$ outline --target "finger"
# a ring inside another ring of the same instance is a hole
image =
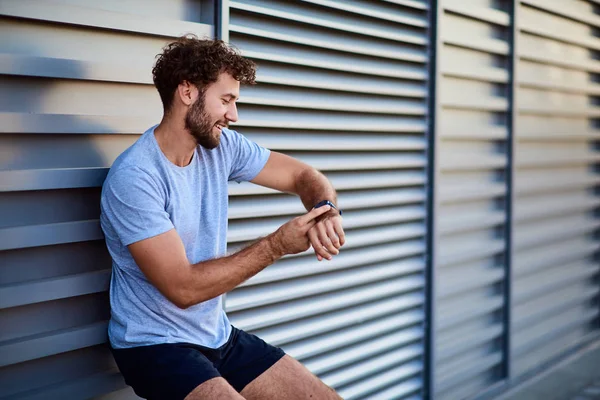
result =
[[[340,220],[336,218],[333,224],[334,230],[338,237],[339,238],[340,246],[343,246],[345,243],[345,233],[342,227],[341,222]]]
[[[327,235],[337,250],[341,247],[340,241],[337,234],[334,229],[334,223],[330,220],[326,220],[325,223],[327,234]]]
[[[318,259],[319,256],[326,259],[331,259],[331,256],[323,246],[319,238],[318,231],[316,226],[309,231],[307,235],[316,254]]]
[[[314,208],[299,218],[301,223],[306,224],[323,214],[330,210],[332,208],[328,205],[317,208]]]
[[[339,252],[335,246],[333,244],[331,240],[328,236],[326,227],[324,223],[318,223],[315,228],[318,230],[318,235],[319,239],[324,247],[325,247],[329,254],[334,255],[340,254],[339,253]]]

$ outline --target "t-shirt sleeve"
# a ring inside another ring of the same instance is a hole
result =
[[[173,224],[165,208],[165,198],[153,178],[147,172],[134,167],[116,171],[104,185],[101,202],[102,212],[123,244],[127,246],[131,244],[166,232],[174,228]]]
[[[233,180],[238,182],[249,181],[256,177],[265,165],[270,155],[270,150],[263,147],[248,139],[244,136],[235,131],[227,130],[226,132],[231,161],[231,165],[229,177],[230,182]]]

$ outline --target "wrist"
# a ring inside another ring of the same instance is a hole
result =
[[[286,253],[280,237],[280,230],[277,230],[265,238],[268,247],[268,251],[273,257],[273,261],[283,257]]]

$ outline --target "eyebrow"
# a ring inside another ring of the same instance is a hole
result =
[[[239,100],[238,99],[240,98],[235,95],[236,94],[230,93],[226,93],[228,94],[224,94],[223,97],[229,97],[231,101],[233,99]]]

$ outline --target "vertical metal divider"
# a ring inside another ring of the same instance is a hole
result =
[[[435,184],[438,180],[439,173],[436,162],[439,137],[437,130],[437,118],[440,106],[437,93],[438,87],[437,83],[440,73],[438,59],[438,52],[442,43],[439,36],[438,27],[443,10],[438,0],[431,0],[429,4],[428,17],[429,22],[428,47],[429,62],[428,67],[428,97],[427,102],[428,106],[427,135],[427,204],[426,267],[425,274],[426,284],[425,295],[426,299],[425,318],[425,339],[424,392],[424,399],[429,400],[434,399],[435,395],[435,283],[436,277],[435,266],[437,243],[436,233],[437,197]]]
[[[229,0],[212,0],[216,2],[214,16],[215,38],[220,39],[226,42],[229,42],[229,25],[230,15]]]
[[[515,202],[514,187],[515,165],[514,159],[515,151],[515,135],[518,109],[516,105],[516,94],[518,87],[516,76],[518,61],[517,43],[519,35],[518,18],[518,12],[521,0],[513,0],[510,12],[510,30],[509,41],[510,45],[509,62],[508,108],[507,119],[508,130],[507,145],[507,173],[506,178],[507,190],[506,213],[506,249],[504,294],[505,302],[505,311],[504,315],[505,331],[504,343],[505,361],[503,371],[504,376],[509,384],[513,377],[512,368],[512,348],[511,344],[512,334],[512,285],[513,281],[512,266],[514,257],[513,250],[513,210]]]

